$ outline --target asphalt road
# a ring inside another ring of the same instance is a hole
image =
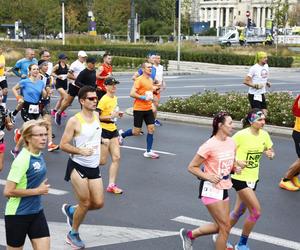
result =
[[[199,220],[210,221],[211,219],[205,207],[198,199],[198,181],[187,172],[187,166],[199,146],[209,137],[211,132],[210,128],[186,124],[169,122],[164,121],[163,127],[157,128],[154,140],[154,149],[162,152],[160,159],[155,160],[143,158],[142,154],[146,144],[144,136],[126,138],[125,144],[122,150],[122,158],[118,184],[124,189],[124,194],[118,196],[105,193],[105,207],[99,211],[89,212],[83,224],[90,225],[81,227],[81,236],[86,242],[89,249],[125,250],[130,249],[157,250],[181,249],[181,242],[177,233],[181,227],[194,228]],[[278,188],[278,183],[282,175],[296,156],[291,137],[273,137],[277,157],[272,161],[263,158],[261,166],[261,177],[257,191],[262,207],[262,215],[254,230],[262,235],[256,235],[256,240],[250,238],[249,242],[251,249],[277,250],[288,249],[300,249],[298,224],[299,202],[300,193],[291,193]],[[60,209],[64,202],[75,203],[70,183],[63,181],[68,155],[60,151],[51,153],[45,152],[48,169],[48,178],[52,188],[57,189],[57,194],[50,194],[44,197],[45,213],[51,229],[52,249],[71,249],[64,244],[64,238],[68,230],[65,218]],[[203,90],[202,87],[188,88],[182,88],[182,86],[202,85],[202,81],[207,86],[215,84],[220,91],[232,88],[241,91],[246,91],[246,87],[241,86],[241,77],[209,75],[174,76],[167,78],[168,87],[164,96],[186,95]],[[131,84],[128,76],[120,76],[121,83],[118,91],[120,108],[124,110],[130,106],[132,101],[128,96]],[[7,176],[12,159],[9,150],[13,147],[12,132],[6,135],[7,151],[5,157],[5,169],[0,174],[0,179],[4,180]],[[3,222],[6,199],[0,195],[0,245],[5,245]],[[196,240],[194,249],[214,249],[210,235]],[[279,86],[289,87],[288,91],[293,91],[292,85],[296,80],[296,74],[294,79],[283,77],[272,81],[276,87],[275,81],[287,83]],[[126,116],[118,124],[119,128],[125,129],[132,126],[132,117]],[[55,141],[58,142],[64,128],[54,125]],[[107,165],[101,170],[105,187],[108,181]],[[78,105],[76,101],[68,112],[69,117],[77,111]],[[229,239],[234,243],[238,240],[238,236],[232,234]],[[236,193],[232,190],[230,194],[232,205]],[[11,97],[8,103],[9,107],[14,105],[15,101]],[[17,126],[21,125],[21,118],[17,117]],[[228,84],[236,85],[229,87],[223,86]],[[242,224],[238,223],[237,228],[241,228]],[[9,83],[13,84],[13,79],[9,79]],[[0,193],[4,187],[0,185]]]

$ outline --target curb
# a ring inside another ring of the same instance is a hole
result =
[[[203,74],[203,72],[196,72],[180,71],[179,72],[173,71],[164,71],[164,76],[177,76],[186,75],[199,74]],[[127,72],[113,72],[114,77],[115,76],[132,75],[135,71],[131,71]]]
[[[157,117],[162,120],[169,121],[179,122],[184,123],[199,125],[211,126],[213,119],[209,117],[198,116],[181,114],[165,112],[158,112]],[[293,129],[291,128],[284,127],[271,125],[265,125],[263,129],[267,131],[272,135],[284,135],[282,136],[288,135],[292,135],[292,133]],[[240,121],[233,121],[234,127],[236,129],[242,129],[242,125]],[[133,108],[129,108],[124,112],[129,115],[133,116]]]

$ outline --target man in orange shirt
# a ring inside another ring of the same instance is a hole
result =
[[[147,149],[145,153],[144,152],[144,157],[149,158],[156,159],[160,156],[152,150],[153,140],[153,136],[155,129],[154,123],[155,119],[152,109],[153,95],[153,91],[156,91],[156,86],[153,85],[153,81],[151,78],[151,74],[152,64],[145,61],[142,65],[143,74],[136,79],[132,88],[130,92],[130,96],[135,99],[133,108],[134,124],[134,128],[128,130],[124,132],[120,129],[119,134],[120,134],[119,139],[120,144],[122,144],[124,138],[128,136],[136,136],[140,134],[143,122],[144,120],[146,124],[148,133],[146,141],[147,143]]]
[[[99,101],[106,93],[106,88],[104,84],[104,82],[106,78],[111,76],[112,74],[112,57],[109,53],[105,53],[103,56],[103,64],[100,66],[98,71],[96,75],[97,80],[96,81],[97,87],[97,91],[96,91]]]

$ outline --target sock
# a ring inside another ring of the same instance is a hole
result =
[[[192,232],[190,229],[187,233],[187,236],[192,240],[196,239],[193,237]]]
[[[73,215],[75,211],[76,207],[74,206],[70,206],[69,208],[69,212]]]
[[[16,116],[17,115],[19,111],[15,109],[12,113],[13,116]]]
[[[70,232],[72,235],[79,233],[72,228]]]
[[[247,244],[248,236],[242,235],[241,234],[240,240],[238,244],[239,245],[246,245]]]
[[[147,144],[147,152],[150,152],[152,148],[153,142],[153,134],[149,134],[148,132],[147,136],[147,140],[146,138]]]
[[[2,102],[5,103],[6,103],[7,99],[7,95],[3,95],[3,97]]]
[[[124,138],[128,136],[132,136],[133,135],[132,130],[133,129],[129,129],[120,135]]]

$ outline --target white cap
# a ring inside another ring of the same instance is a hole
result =
[[[78,52],[78,57],[87,57],[87,56],[86,52],[81,50],[81,51]]]

